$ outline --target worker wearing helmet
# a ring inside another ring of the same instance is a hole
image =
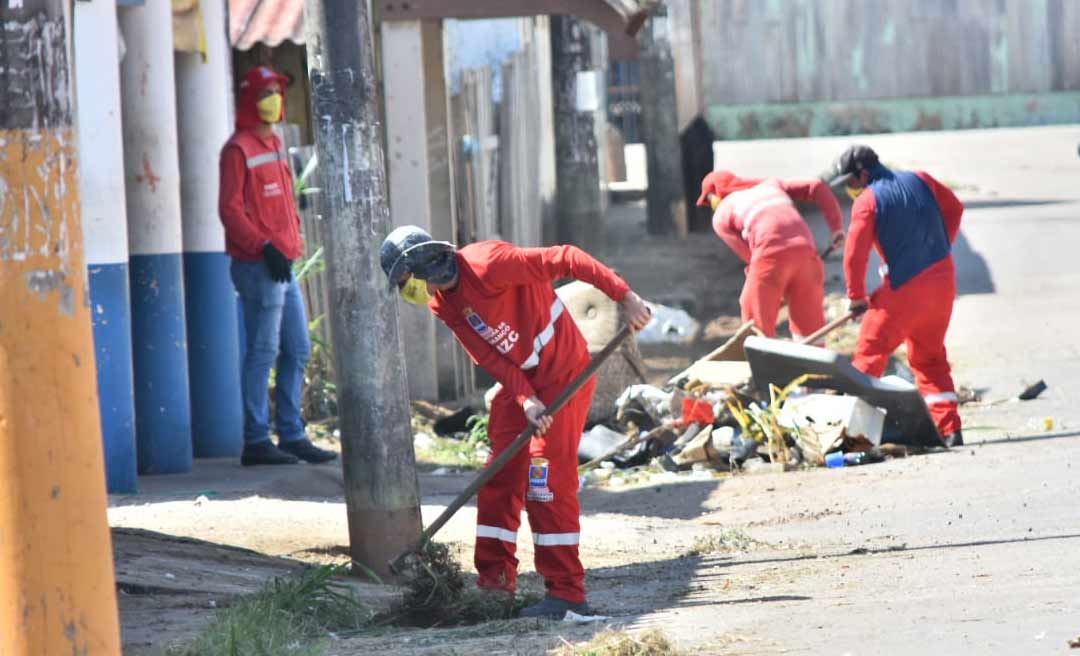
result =
[[[752,321],[764,335],[775,336],[778,312],[783,302],[788,304],[790,328],[794,339],[812,334],[824,325],[824,268],[811,231],[796,207],[794,201],[814,201],[822,212],[832,232],[831,241],[834,248],[843,244],[844,235],[839,205],[829,186],[817,179],[743,179],[729,171],[714,171],[704,178],[698,206],[710,205],[714,211],[713,228],[717,235],[746,263],[746,280],[739,300],[743,322]]]
[[[483,241],[458,249],[450,243],[437,241],[419,227],[403,226],[391,232],[380,246],[382,270],[406,302],[427,306],[450,328],[474,361],[502,384],[492,403],[488,432],[494,459],[532,422],[538,429],[528,448],[516,457],[479,490],[475,563],[480,587],[513,594],[517,575],[516,540],[523,505],[533,532],[536,569],[545,580],[546,599],[521,611],[523,616],[563,618],[567,611],[587,612],[584,569],[579,558],[579,521],[577,451],[596,383],[592,379],[554,416],[543,415],[546,408],[590,362],[586,340],[555,293],[552,281],[571,277],[594,285],[620,304],[631,327],[640,330],[649,320],[649,311],[639,296],[608,268],[576,247],[520,248],[498,241]]]
[[[948,446],[963,445],[957,398],[944,342],[957,289],[951,246],[957,236],[964,207],[951,190],[923,171],[894,171],[881,164],[876,153],[868,147],[859,145],[848,148],[836,163],[833,185],[845,184],[854,200],[844,264],[849,302],[853,310],[865,310],[852,364],[864,373],[879,377],[884,373],[889,357],[902,343],[906,343],[909,363],[940,434]],[[865,279],[872,246],[884,260],[883,284],[868,297]]]

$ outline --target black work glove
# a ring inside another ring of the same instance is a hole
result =
[[[272,280],[279,283],[285,283],[290,282],[292,278],[291,263],[272,243],[267,243],[263,248],[263,257],[270,274]]]

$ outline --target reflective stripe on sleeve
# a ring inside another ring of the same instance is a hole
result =
[[[533,536],[535,546],[575,546],[579,544],[580,537],[580,533],[558,533],[550,534],[534,533]]]
[[[942,393],[937,393],[924,396],[924,401],[928,406],[940,403],[956,403],[958,399],[956,392],[944,392]]]
[[[483,525],[477,525],[477,530],[476,535],[480,538],[489,538],[498,539],[512,544],[516,544],[517,535],[516,531],[512,531],[498,527]]]
[[[550,319],[547,325],[534,340],[534,349],[532,353],[521,366],[521,369],[528,370],[538,366],[541,350],[550,342],[554,335],[555,328],[555,324],[564,311],[564,304],[557,298],[551,306]]]

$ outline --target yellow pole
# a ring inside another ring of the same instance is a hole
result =
[[[121,653],[109,528],[88,294],[82,249],[70,87],[68,28],[64,0],[25,0],[0,10],[0,22],[10,38],[0,42],[5,61],[12,64],[5,96],[13,101],[0,116],[0,531],[0,654],[6,656],[50,654],[111,655]]]

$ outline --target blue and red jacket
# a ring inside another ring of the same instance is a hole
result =
[[[950,189],[923,171],[893,171],[879,164],[870,171],[870,184],[854,201],[844,261],[849,298],[857,300],[867,297],[865,280],[870,249],[875,248],[887,266],[886,284],[895,290],[930,268],[945,267],[952,268],[951,247],[959,231],[963,205]]]

